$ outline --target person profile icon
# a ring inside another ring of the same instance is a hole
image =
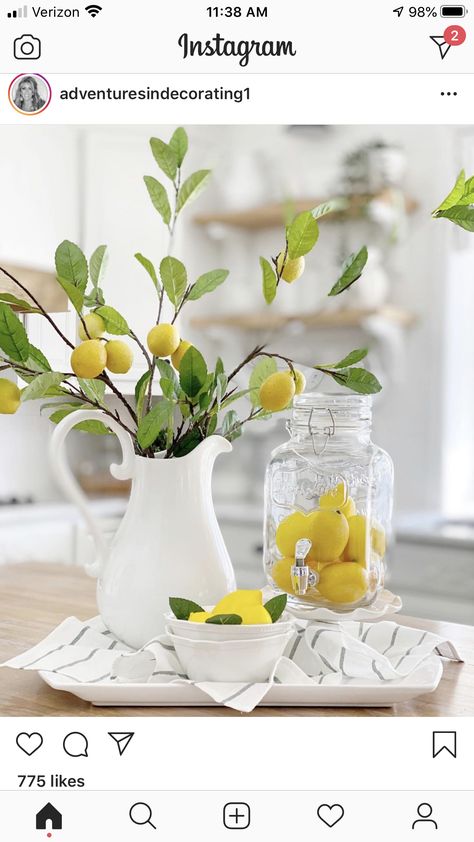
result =
[[[426,803],[421,803],[417,808],[417,813],[419,818],[414,821],[412,825],[412,830],[414,830],[418,824],[429,824],[433,826],[432,829],[438,829],[438,825],[436,821],[432,818],[433,809],[430,804]]]

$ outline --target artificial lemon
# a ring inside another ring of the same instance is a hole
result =
[[[287,256],[285,261],[285,253],[281,252],[278,256],[277,261],[277,270],[280,277],[288,283],[291,283],[298,279],[303,274],[305,267],[305,261],[304,257],[300,257],[293,259],[291,259]]]
[[[259,606],[263,605],[263,599],[261,590],[237,590],[228,594],[219,601],[212,611],[213,615],[220,614],[230,614],[234,613],[242,616],[241,612],[247,608]]]
[[[318,587],[320,595],[331,602],[339,604],[357,602],[365,596],[368,586],[368,577],[366,571],[359,564],[352,562],[345,562],[327,565],[321,572]]]
[[[272,624],[272,619],[269,613],[263,605],[254,605],[248,607],[242,608],[239,612],[235,611],[242,617],[242,625],[265,624]]]
[[[271,576],[275,585],[281,590],[292,595],[294,592],[292,581],[291,569],[294,564],[294,558],[286,557],[276,561],[272,567],[271,572]]]
[[[205,623],[207,619],[214,615],[210,612],[203,611],[201,612],[191,612],[188,618],[190,622],[201,623]]]
[[[183,358],[186,353],[193,344],[185,340],[181,340],[177,349],[171,356],[171,361],[174,368],[179,371],[180,365]]]
[[[303,393],[305,389],[306,385],[306,379],[303,373],[299,370],[295,370],[294,374],[295,388],[295,394],[298,395]]]
[[[107,363],[108,370],[114,373],[126,374],[130,369],[133,362],[133,353],[128,344],[121,340],[111,340],[106,343]]]
[[[347,518],[351,517],[356,514],[356,509],[354,501],[352,497],[346,495],[346,485],[342,482],[328,492],[320,496],[319,504],[321,509],[337,509]]]
[[[97,339],[93,339],[85,341],[74,349],[71,355],[71,366],[74,373],[79,377],[89,379],[97,377],[102,373],[106,366],[107,362],[107,353],[103,342]]]
[[[149,332],[147,338],[148,347],[152,354],[157,357],[168,357],[176,352],[180,344],[180,338],[178,330],[175,325],[169,324],[161,324],[153,327]]]
[[[312,547],[310,553],[311,558],[319,562],[328,562],[333,561],[339,558],[345,549],[349,536],[349,528],[347,518],[339,511],[322,509],[313,513],[310,520],[310,538],[312,542]]]
[[[14,414],[17,410],[20,404],[21,398],[21,393],[16,383],[6,378],[0,378],[0,414]]]
[[[369,536],[366,517],[363,515],[355,515],[348,518],[349,532],[349,538],[343,556],[345,561],[356,562],[364,567],[367,566],[369,547]]]
[[[295,556],[295,547],[297,542],[301,539],[306,538],[311,540],[312,520],[312,513],[306,515],[300,512],[295,512],[283,519],[278,526],[275,539],[278,549],[282,555],[290,558]],[[312,557],[312,550],[310,550],[309,557]]]
[[[81,320],[78,331],[80,339],[83,341],[87,341],[89,339],[97,339],[103,336],[105,329],[105,324],[103,319],[98,313],[90,313],[83,318],[84,322],[87,329],[87,333]]]
[[[259,401],[262,408],[271,412],[277,412],[286,408],[292,400],[296,391],[295,380],[289,371],[276,372],[268,377],[261,386],[259,392]]]
[[[381,558],[385,557],[386,547],[386,542],[385,531],[383,527],[378,523],[374,522],[371,529],[371,544],[372,548],[377,555]]]

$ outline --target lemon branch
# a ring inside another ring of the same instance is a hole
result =
[[[74,349],[74,345],[62,332],[41,304],[29,290],[16,278],[9,272],[4,267],[0,266],[0,271],[5,275],[23,291],[31,300],[40,312],[43,317],[48,321],[55,331],[60,337],[70,348]]]

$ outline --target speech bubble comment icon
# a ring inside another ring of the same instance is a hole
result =
[[[88,757],[88,741],[85,735],[80,732],[71,732],[64,737],[63,744],[63,748],[66,754],[72,757]]]

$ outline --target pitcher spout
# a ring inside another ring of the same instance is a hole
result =
[[[212,435],[201,442],[189,455],[198,460],[202,460],[206,461],[212,465],[218,456],[223,453],[228,453],[232,451],[232,444],[222,436],[218,435]]]

